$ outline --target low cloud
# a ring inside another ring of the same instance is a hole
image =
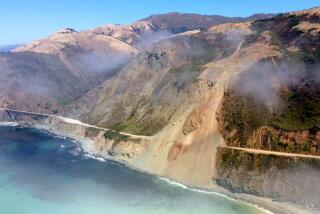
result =
[[[140,49],[147,50],[152,48],[153,44],[162,40],[170,37],[174,35],[172,34],[167,31],[144,31],[144,32],[140,34],[140,37],[139,42],[137,45],[138,48]]]
[[[233,29],[228,31],[227,32],[225,38],[227,42],[231,43],[232,45],[236,45],[238,44],[245,39],[245,37],[249,34],[246,31],[238,29]]]
[[[281,88],[290,87],[296,85],[305,75],[305,71],[304,67],[300,64],[296,63],[281,62],[277,62],[274,60],[269,60],[256,63],[246,72],[241,74],[234,79],[232,86],[238,91],[236,92],[243,95],[250,96],[259,101],[265,104],[270,107],[277,108],[281,103],[281,98],[279,92]]]
[[[33,77],[35,78],[30,78],[20,86],[24,87],[20,89],[23,90],[29,93],[36,95],[56,95],[58,94],[58,90],[54,91],[55,85],[53,82],[45,78],[37,77]]]
[[[96,74],[107,73],[119,68],[127,62],[131,58],[130,54],[109,53],[99,52],[92,52],[88,53],[85,53],[78,55],[73,58],[73,62],[82,70],[89,74],[95,75]]]

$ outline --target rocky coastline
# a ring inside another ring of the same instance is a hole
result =
[[[110,138],[110,132],[96,128],[89,127],[79,124],[72,124],[49,116],[39,117],[38,115],[34,115],[22,113],[15,114],[14,118],[4,111],[0,111],[0,125],[16,125],[36,128],[45,130],[56,135],[70,138],[80,142],[81,146],[89,153],[97,157],[114,161],[123,164],[127,167],[140,172],[162,177],[164,176],[168,181],[182,185],[195,191],[202,191],[205,193],[221,194],[223,196],[228,197],[232,200],[238,200],[249,205],[258,207],[268,213],[290,214],[299,213],[316,213],[314,209],[304,210],[303,207],[289,202],[272,200],[271,198],[264,197],[264,195],[258,195],[253,194],[249,191],[234,191],[230,186],[219,183],[222,180],[216,179],[219,185],[213,185],[209,187],[197,186],[199,185],[186,184],[182,181],[172,177],[161,174],[161,172],[153,171],[143,167],[140,162],[144,152],[148,151],[148,143],[150,143],[150,139],[135,139],[125,138],[125,140],[114,135]]]

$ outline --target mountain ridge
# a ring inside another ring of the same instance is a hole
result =
[[[46,38],[38,40],[19,46],[6,55],[1,55],[4,69],[2,72],[8,73],[3,75],[3,80],[8,76],[15,76],[15,79],[10,79],[6,82],[4,81],[2,87],[5,87],[0,94],[0,100],[5,106],[16,107],[30,106],[35,105],[30,109],[46,113],[61,112],[63,111],[64,106],[74,101],[86,91],[91,84],[91,88],[97,86],[107,78],[113,75],[137,53],[149,49],[153,43],[169,37],[180,34],[178,32],[172,33],[171,27],[161,29],[153,23],[149,21],[138,21],[128,25],[105,25],[97,28],[80,31],[79,32],[71,28],[64,28],[51,35]],[[31,73],[40,75],[40,80],[30,82],[29,78],[22,78],[17,75],[20,71],[17,67],[21,68],[24,67],[29,69]],[[39,104],[39,100],[34,104],[23,96],[31,96],[37,91],[41,93],[35,93],[39,96],[47,95],[41,100],[47,100]],[[55,65],[59,65],[55,72],[45,73],[48,68],[41,68],[41,65],[50,64]],[[62,90],[61,97],[58,92],[51,93],[59,84]],[[70,74],[70,81],[60,77],[62,73]],[[22,88],[29,88],[30,85],[38,85],[40,81],[41,87],[31,87],[30,91]],[[26,59],[39,62],[26,65]],[[42,93],[41,91],[50,91],[51,94]],[[82,89],[78,88],[78,83],[83,85]],[[109,67],[110,59],[113,61],[112,66]],[[186,32],[189,28],[186,28],[180,32]],[[196,26],[197,30],[203,26]],[[187,25],[189,21],[183,21]],[[60,83],[56,83],[59,78]],[[13,93],[13,89],[18,91]],[[18,98],[17,94],[22,97]],[[56,72],[60,70],[64,72]],[[55,106],[54,108],[47,106]],[[8,96],[9,91],[11,95]]]
[[[152,15],[141,20],[150,21],[160,28],[160,29],[164,29],[169,28],[171,32],[175,33],[184,31],[188,30],[203,29],[207,29],[215,25],[224,23],[229,22],[234,22],[253,21],[251,20],[270,18],[276,15],[274,14],[254,14],[250,16],[246,17],[230,17],[219,15],[204,15],[198,14],[186,13],[170,12],[172,13],[158,14]]]

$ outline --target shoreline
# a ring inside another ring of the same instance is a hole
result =
[[[122,166],[134,171],[154,176],[162,181],[166,182],[170,185],[174,185],[187,190],[205,194],[210,194],[220,196],[232,201],[252,207],[264,213],[269,214],[294,214],[298,213],[303,214],[307,214],[316,213],[311,210],[304,210],[297,207],[293,204],[289,204],[288,202],[280,202],[274,201],[269,198],[265,198],[247,194],[239,193],[233,193],[221,187],[211,188],[201,188],[194,186],[189,186],[169,177],[165,177],[155,173],[134,166],[124,161],[109,155],[102,155],[97,152],[92,148],[90,147],[93,142],[91,139],[83,137],[72,135],[68,135],[64,134],[53,128],[43,125],[36,125],[24,124],[17,122],[0,122],[0,126],[17,126],[33,128],[46,132],[53,135],[53,136],[71,140],[72,141],[79,144],[79,145],[90,157],[99,161],[111,161]]]

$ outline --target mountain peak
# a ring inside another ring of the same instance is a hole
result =
[[[64,28],[62,29],[61,29],[56,33],[61,34],[70,34],[78,32],[72,28]]]

